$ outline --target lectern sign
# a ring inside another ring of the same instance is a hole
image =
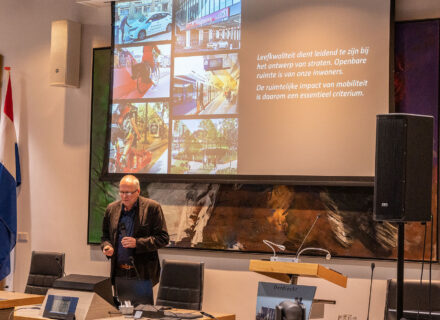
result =
[[[259,282],[257,302],[256,319],[276,320],[280,315],[282,320],[287,314],[296,315],[302,314],[301,319],[309,319],[310,312],[316,289],[314,286],[308,286],[285,284],[275,283]]]

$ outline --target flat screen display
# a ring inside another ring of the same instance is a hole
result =
[[[71,302],[71,301],[67,299],[63,299],[63,297],[55,296],[53,302],[50,312],[62,314],[66,314],[68,313]]]
[[[75,317],[75,312],[79,299],[78,297],[62,296],[52,295],[48,295],[44,311],[43,312],[43,316],[46,318],[65,320],[73,320]]]
[[[263,180],[271,176],[343,176],[370,177],[374,175],[375,130],[376,115],[389,112],[390,0],[273,0],[150,0],[146,1],[119,1],[113,4],[113,56],[111,104],[108,131],[106,175],[131,173],[143,174],[164,179],[170,176],[188,179],[203,176],[232,179],[255,175]]]

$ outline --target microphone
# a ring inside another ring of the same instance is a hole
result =
[[[279,259],[286,259],[284,258],[280,258],[276,256],[276,252],[274,246],[283,251],[286,249],[284,245],[277,244],[268,240],[263,240],[264,245],[265,244],[272,249],[273,253],[273,255],[270,259],[270,261],[282,261]]]
[[[120,223],[119,227],[120,231],[122,237],[126,237],[127,235],[125,223],[121,222],[123,223]]]
[[[273,250],[274,254],[270,259],[270,261],[295,262],[299,262],[299,258],[302,253],[302,252],[306,251],[311,250],[321,251],[326,253],[326,259],[329,260],[331,259],[331,255],[329,251],[325,249],[319,248],[306,248],[302,249],[303,246],[306,240],[316,224],[321,215],[317,215],[312,225],[304,238],[301,243],[294,258],[281,257],[277,257],[276,254],[275,249],[272,247],[275,246],[281,250],[283,251],[286,249],[285,246],[271,242],[267,240],[263,240],[263,242],[267,245]]]
[[[63,267],[62,266],[60,259],[61,260],[58,256],[56,257],[55,258],[55,259],[57,263],[58,267],[59,267],[62,274],[62,276],[66,276],[66,274]]]
[[[139,281],[140,279],[141,281],[140,275],[135,265],[133,256],[129,256],[129,259],[133,266],[137,277]]]
[[[320,215],[317,215],[317,216],[314,221],[308,232],[304,238],[297,251],[298,254],[301,250],[305,242],[305,240],[306,240],[313,229],[316,223],[320,217]],[[295,258],[296,262],[298,262],[297,254]]]
[[[370,287],[369,298],[368,307],[367,320],[369,320],[370,307],[371,299],[372,290],[373,276],[375,265],[375,263],[371,263],[371,272]]]
[[[199,313],[209,318],[217,320],[219,319],[217,318],[211,314],[208,313],[203,311],[199,311]]]
[[[325,255],[326,260],[330,260],[331,258],[331,254],[327,249],[312,247],[307,247],[298,252],[297,256],[296,257],[296,261],[294,262],[298,262],[301,254],[306,251],[320,251],[326,253],[326,257]]]
[[[321,248],[307,247],[303,249],[302,248],[306,240],[315,226],[318,220],[321,216],[319,215],[317,215],[312,225],[307,233],[298,249],[294,259],[294,262],[299,262],[299,258],[302,253],[306,251],[312,250],[319,251],[326,253],[326,260],[330,260],[331,259],[331,255],[329,251],[326,249]]]

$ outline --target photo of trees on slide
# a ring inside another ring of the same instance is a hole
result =
[[[171,166],[171,173],[180,174],[184,173],[201,174],[237,174],[237,168],[238,130],[238,119],[234,118],[226,118],[224,119],[203,119],[177,120],[173,121],[172,151]]]

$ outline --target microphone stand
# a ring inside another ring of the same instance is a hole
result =
[[[55,257],[56,262],[59,268],[61,273],[61,277],[65,277],[66,275],[66,274],[62,265],[59,257]]]
[[[369,298],[368,307],[367,320],[369,320],[370,311],[371,299],[372,291],[373,277],[375,265],[375,263],[371,263],[371,270],[370,287]]]
[[[129,256],[129,259],[134,268],[136,275],[137,279],[140,280],[141,280],[140,275],[135,265],[133,256]],[[120,227],[121,236],[124,237],[126,237],[127,236],[125,223],[121,223],[119,227]]]
[[[133,266],[138,280],[141,280],[140,275],[135,265],[133,256],[130,256],[129,258],[131,263],[132,263]]]
[[[405,226],[404,222],[398,222],[398,249],[397,272],[397,289],[396,306],[397,320],[400,320],[403,316],[403,306],[404,284],[404,250]]]

